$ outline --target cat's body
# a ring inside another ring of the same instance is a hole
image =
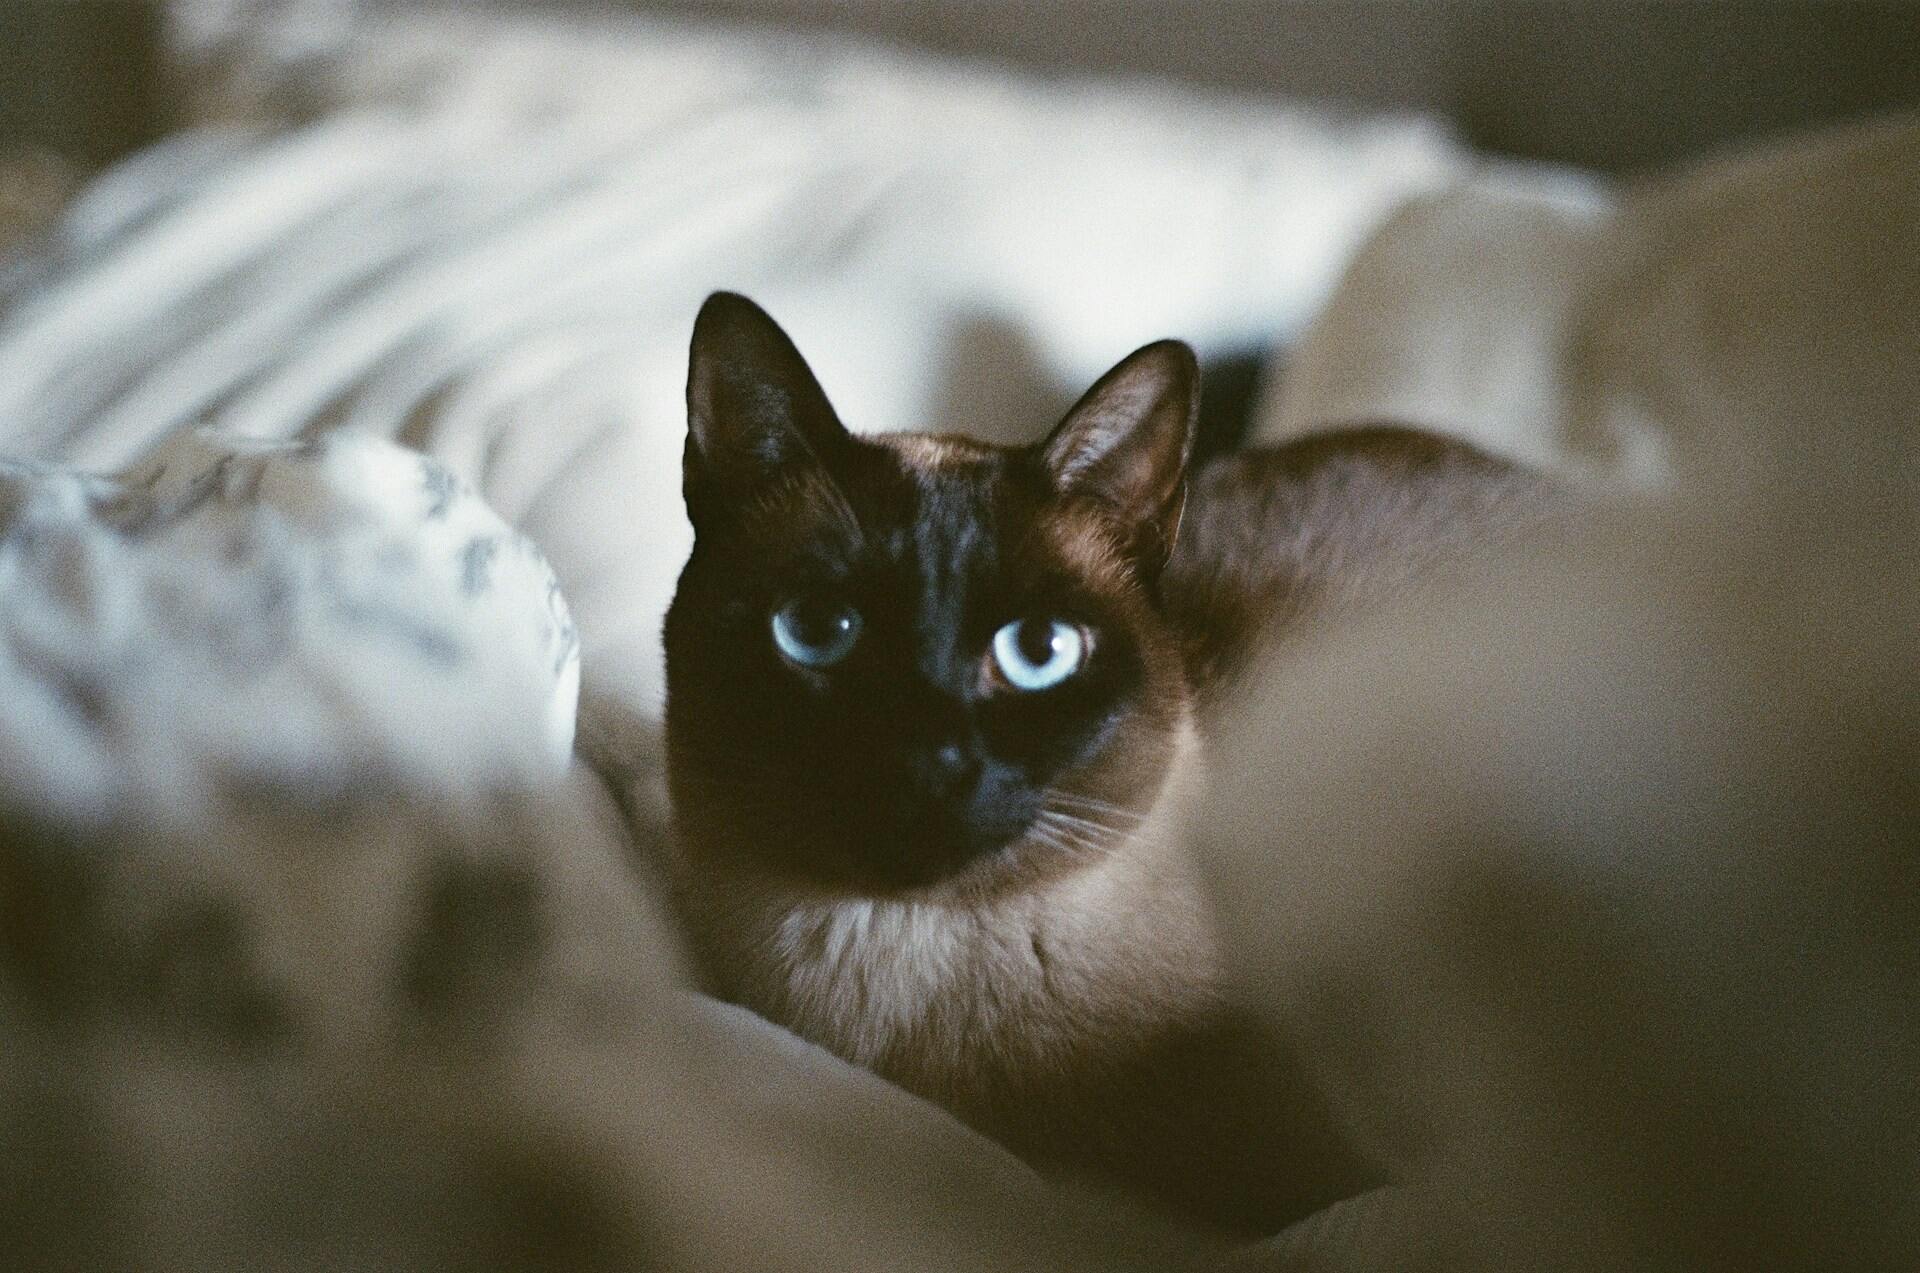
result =
[[[1442,547],[1484,537],[1537,504],[1535,485],[1472,450],[1399,430],[1364,430],[1220,460],[1187,483],[1196,383],[1184,346],[1149,346],[1102,380],[1041,447],[1005,451],[956,438],[848,436],[785,338],[749,302],[721,297],[704,309],[694,342],[687,491],[697,542],[667,622],[669,761],[677,834],[668,869],[692,946],[715,990],[934,1100],[1037,1162],[1121,1183],[1180,1213],[1248,1232],[1273,1227],[1364,1182],[1283,1044],[1247,1029],[1230,1002],[1204,903],[1175,831],[1204,783],[1206,705],[1257,646],[1416,576]]]

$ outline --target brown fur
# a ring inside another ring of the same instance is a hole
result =
[[[1526,532],[1568,501],[1564,492],[1537,476],[1461,443],[1408,428],[1366,425],[1309,435],[1287,444],[1224,457],[1195,474],[1186,519],[1163,592],[1171,617],[1190,642],[1191,678],[1197,691],[1210,696],[1233,684],[1254,653],[1403,594],[1425,578]]]
[[[1032,491],[1032,454],[912,434],[859,443],[844,436],[777,328],[756,311],[721,315],[738,329],[696,334],[688,481],[698,540],[667,626],[669,771],[678,836],[667,865],[692,948],[716,991],[947,1107],[1032,1160],[1117,1183],[1187,1217],[1245,1232],[1269,1230],[1364,1184],[1369,1172],[1347,1152],[1286,1041],[1255,1031],[1229,1001],[1208,913],[1174,829],[1200,794],[1206,766],[1198,713],[1254,648],[1329,613],[1392,593],[1540,504],[1538,484],[1467,448],[1403,430],[1358,430],[1219,461],[1193,480],[1183,516],[1181,472],[1194,423],[1190,359],[1151,346],[1110,373],[1041,449],[1057,489]],[[886,536],[893,507],[911,494],[931,518],[977,505],[994,518],[996,572],[1010,577],[1065,575],[1135,671],[1098,746],[1052,777],[1049,792],[1102,825],[1077,843],[1038,824],[999,851],[905,887],[862,870],[890,846],[855,843],[859,802],[886,799],[884,789],[811,806],[846,741],[821,736],[771,758],[750,748],[780,709],[777,692],[741,688],[756,637],[744,576],[821,537]],[[715,499],[729,462],[755,453],[806,452],[724,513]],[[771,438],[729,433],[724,404],[749,414],[771,399],[803,413]],[[709,366],[728,340],[770,371],[777,394],[740,394],[740,365]],[[746,607],[736,640],[728,607]],[[1185,524],[1170,561],[1164,545]]]

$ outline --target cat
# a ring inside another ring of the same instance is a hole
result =
[[[1249,1024],[1234,1004],[1199,887],[1176,832],[1206,777],[1206,723],[1254,654],[1351,607],[1403,590],[1435,566],[1528,524],[1548,502],[1542,480],[1461,444],[1390,426],[1355,428],[1220,458],[1188,478],[1200,385],[1194,353],[1178,341],[1151,343],[1115,365],[1035,446],[1005,449],[950,435],[849,433],[786,333],[747,298],[718,292],[701,308],[692,333],[683,491],[696,539],[665,620],[667,766],[675,829],[664,870],[693,955],[711,989],[938,1103],[1043,1168],[1108,1183],[1183,1218],[1235,1233],[1266,1232],[1370,1183],[1373,1169],[1349,1150],[1315,1092],[1307,1060]]]

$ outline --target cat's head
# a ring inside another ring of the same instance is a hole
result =
[[[991,888],[1060,873],[1103,856],[1152,805],[1174,756],[1189,708],[1180,647],[1156,609],[1154,587],[1179,525],[1197,408],[1198,373],[1189,348],[1169,341],[1143,347],[1103,377],[1041,442],[1017,449],[928,434],[856,437],[845,429],[798,351],[769,316],[743,297],[718,293],[700,311],[692,341],[684,489],[696,541],[667,618],[668,745],[676,819],[687,852],[728,855],[737,866],[878,894],[925,887]]]

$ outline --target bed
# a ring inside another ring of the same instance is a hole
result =
[[[564,20],[449,11],[314,21],[296,5],[239,21],[201,4],[174,26],[171,72],[190,87],[190,125],[89,182],[44,235],[14,246],[0,309],[0,563],[8,689],[0,715],[12,900],[7,1177],[24,1250],[49,1266],[83,1234],[98,1267],[414,1266],[760,1268],[1235,1267],[1746,1267],[1707,1240],[1820,1165],[1864,1190],[1901,1165],[1897,1143],[1843,1166],[1813,1151],[1902,1107],[1870,1078],[1810,1071],[1769,1098],[1795,1111],[1842,1087],[1860,1100],[1788,1133],[1773,1169],[1649,1220],[1655,1177],[1604,1159],[1622,1104],[1569,1133],[1552,1118],[1565,1091],[1500,1063],[1551,1033],[1556,982],[1509,1014],[1473,1015],[1491,981],[1419,976],[1527,909],[1494,888],[1478,926],[1437,908],[1460,876],[1546,891],[1583,917],[1599,883],[1584,864],[1557,875],[1524,837],[1437,867],[1385,827],[1327,834],[1385,873],[1350,880],[1320,857],[1272,852],[1276,822],[1329,806],[1348,776],[1309,766],[1277,813],[1262,755],[1439,742],[1476,682],[1442,673],[1496,637],[1474,625],[1524,594],[1567,622],[1513,656],[1517,685],[1561,685],[1585,593],[1564,581],[1610,577],[1589,543],[1553,544],[1471,607],[1352,637],[1416,702],[1400,724],[1327,706],[1278,743],[1255,711],[1205,853],[1229,898],[1321,900],[1226,913],[1254,989],[1286,1012],[1353,979],[1324,1035],[1368,1120],[1404,1101],[1405,1125],[1370,1125],[1402,1179],[1252,1248],[1227,1252],[1048,1184],[947,1116],[747,1014],[692,994],[650,888],[644,847],[664,834],[659,623],[690,538],[677,498],[687,326],[708,290],[746,290],[789,326],[854,428],[965,428],[1009,442],[1053,419],[1078,386],[1143,340],[1178,333],[1214,362],[1257,353],[1270,370],[1248,430],[1254,442],[1384,418],[1460,435],[1637,511],[1629,540],[1691,498],[1707,509],[1772,509],[1782,490],[1881,492],[1899,531],[1920,398],[1920,123],[1897,116],[1731,154],[1627,186],[1574,170],[1483,158],[1429,118],[1355,115],[1135,80],[1040,80],[843,41],[610,17]],[[1790,1257],[1829,1249],[1840,1229],[1911,1253],[1912,1230],[1863,1205],[1769,1232]],[[1274,694],[1353,684],[1339,647],[1275,672]],[[1900,685],[1913,590],[1876,630],[1871,676]],[[1912,1019],[1871,1011],[1849,1020],[1867,1057],[1906,1056]],[[1905,944],[1850,949],[1831,964],[1879,994]],[[1670,915],[1653,868],[1626,912],[1710,932],[1726,910]],[[1632,662],[1685,641],[1624,622],[1597,653]],[[1702,572],[1752,550],[1705,532],[1673,533]],[[1579,680],[1548,711],[1564,721],[1606,698]],[[1554,809],[1552,796],[1489,779],[1480,796]],[[1519,932],[1516,957],[1571,958],[1551,934]],[[1664,595],[1623,585],[1610,614],[1647,614]],[[1833,544],[1873,541],[1877,527],[1838,518]],[[1912,570],[1891,531],[1877,541],[1889,571]],[[1473,632],[1435,656],[1420,632]],[[1759,1082],[1734,1065],[1714,1102]],[[1635,756],[1631,735],[1579,744]],[[1773,1038],[1764,1012],[1728,1028]],[[1384,1062],[1338,1051],[1364,1035]],[[1913,829],[1904,805],[1871,826]]]

